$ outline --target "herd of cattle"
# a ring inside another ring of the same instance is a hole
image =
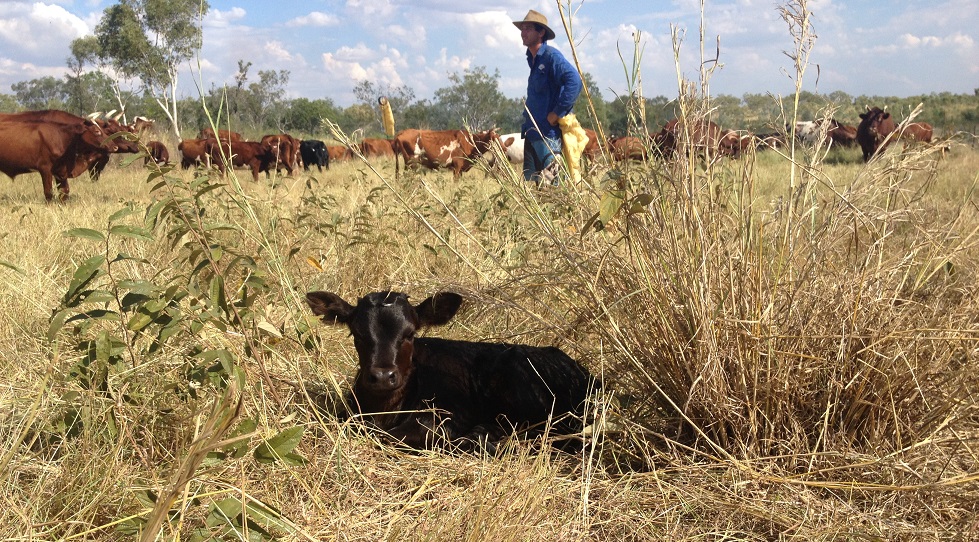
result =
[[[367,158],[393,157],[397,176],[401,165],[451,170],[455,179],[472,167],[475,161],[498,146],[511,162],[519,165],[523,160],[523,141],[520,133],[500,135],[494,129],[471,133],[465,130],[403,130],[390,139],[366,138],[355,146],[328,145],[318,140],[300,140],[286,133],[266,135],[258,141],[246,141],[236,131],[203,129],[196,138],[179,141],[182,168],[214,166],[223,174],[228,166],[249,169],[256,182],[260,173],[285,170],[291,175],[298,167],[328,169],[331,162],[351,159],[355,151]],[[603,144],[595,131],[585,129],[588,139],[582,157],[594,160],[604,154],[615,160],[647,160],[655,155],[669,160],[684,144],[709,160],[723,156],[737,158],[750,148],[759,150],[784,146],[787,133],[810,145],[860,146],[865,162],[896,139],[931,143],[933,128],[925,122],[896,123],[888,111],[868,107],[858,126],[843,125],[834,119],[798,123],[781,133],[755,135],[744,131],[722,130],[717,124],[705,119],[686,123],[678,118],[668,122],[657,132],[641,137],[632,136],[610,137]],[[69,196],[68,180],[88,171],[96,179],[114,153],[140,153],[140,139],[153,122],[137,116],[132,124],[120,124],[118,115],[80,117],[57,109],[0,114],[0,171],[11,177],[36,170],[41,176],[46,200],[53,200],[56,181],[60,200]],[[170,152],[162,142],[153,140],[145,143],[149,159],[161,165],[170,163]]]

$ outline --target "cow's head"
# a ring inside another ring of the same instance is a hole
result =
[[[115,142],[107,137],[107,135],[97,121],[85,120],[83,124],[79,125],[75,128],[77,134],[81,135],[81,140],[90,147],[101,149],[110,152],[117,152],[119,147]]]
[[[493,143],[496,142],[501,145],[500,138],[496,130],[498,129],[494,128],[475,133],[471,135],[473,145],[479,153],[484,153],[488,151]]]
[[[319,291],[307,293],[306,300],[313,312],[328,324],[346,325],[353,337],[360,367],[356,384],[358,390],[380,395],[394,393],[405,385],[413,369],[414,340],[416,332],[424,327],[442,325],[448,322],[456,313],[462,302],[462,297],[454,293],[440,293],[426,299],[416,306],[410,305],[407,294],[388,291],[371,293],[359,299],[355,306],[333,293]]]

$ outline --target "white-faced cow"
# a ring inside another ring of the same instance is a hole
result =
[[[444,325],[455,315],[462,302],[461,295],[441,292],[415,305],[410,304],[406,294],[392,291],[371,293],[351,304],[335,294],[321,291],[308,293],[306,299],[313,312],[328,324],[346,325],[352,335],[360,365],[349,401],[351,409],[398,442],[416,449],[439,447],[448,444],[471,450],[479,442],[493,443],[514,433],[539,436],[550,421],[555,435],[569,436],[581,432],[581,418],[586,398],[593,381],[585,368],[558,348],[483,342],[473,342],[416,336],[424,327]]]

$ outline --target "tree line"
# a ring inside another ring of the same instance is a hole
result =
[[[365,80],[353,87],[356,103],[342,108],[328,97],[284,99],[290,75],[289,70],[263,70],[250,74],[251,63],[241,60],[234,85],[211,87],[203,98],[209,112],[244,133],[288,132],[304,136],[326,136],[328,131],[323,122],[325,118],[347,133],[357,133],[367,137],[384,137],[377,98],[384,96],[391,102],[398,128],[444,129],[497,127],[501,133],[517,132],[522,121],[523,98],[507,98],[499,89],[500,75],[481,66],[448,76],[451,84],[436,91],[432,98],[419,98],[409,86],[390,87]],[[128,116],[143,115],[167,123],[167,117],[150,93],[120,92],[103,72],[94,72],[57,78],[49,76],[13,84],[11,94],[0,94],[0,112],[47,109],[60,109],[79,114],[125,108]],[[910,97],[854,96],[839,91],[828,94],[804,92],[800,95],[798,119],[807,121],[830,113],[844,124],[859,124],[858,115],[868,106],[885,106],[900,120],[921,103],[924,109],[916,119],[930,123],[943,133],[965,132],[979,133],[979,88],[972,94],[935,93]],[[777,100],[769,94],[746,94],[741,97],[722,95],[711,97],[712,119],[724,128],[749,130],[758,133],[775,131],[786,120]],[[641,131],[641,120],[629,119],[629,110],[636,110],[633,96],[616,96],[607,101],[589,74],[584,74],[585,84],[589,86],[593,108],[587,106],[583,93],[574,111],[585,126],[594,127],[597,119],[607,134],[624,135]],[[189,137],[208,123],[200,97],[184,97],[175,102],[176,115],[181,120],[182,136]],[[677,115],[676,99],[663,96],[644,98],[645,126],[652,132]]]

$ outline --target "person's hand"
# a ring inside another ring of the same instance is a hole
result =
[[[553,112],[549,112],[547,115],[547,120],[550,125],[554,126],[558,124],[559,117]]]

